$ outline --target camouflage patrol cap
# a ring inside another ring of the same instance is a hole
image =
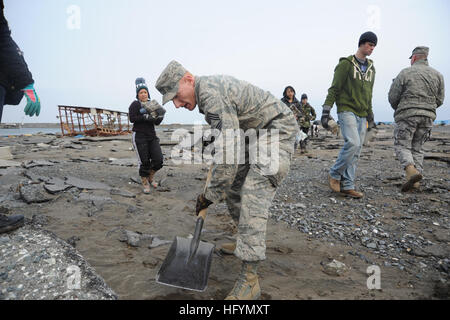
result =
[[[417,46],[412,52],[412,54],[409,58],[410,60],[413,56],[413,55],[420,54],[427,56],[428,56],[429,50],[429,48],[425,46]]]
[[[156,82],[155,86],[158,91],[163,95],[163,105],[170,101],[175,97],[179,87],[179,82],[183,77],[187,71],[181,64],[174,60],[172,60],[162,72]]]

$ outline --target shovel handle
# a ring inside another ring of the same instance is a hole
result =
[[[198,215],[198,217],[201,217],[204,221],[206,218],[207,210],[206,208],[201,210],[200,211]]]

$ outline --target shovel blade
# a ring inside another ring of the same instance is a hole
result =
[[[209,273],[215,245],[201,241],[194,255],[190,259],[190,249],[192,239],[188,239],[180,237],[176,237],[172,244],[166,257],[156,277],[156,282],[162,284],[175,287],[202,292],[206,290]]]

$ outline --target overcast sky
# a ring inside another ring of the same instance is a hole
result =
[[[35,87],[41,100],[41,115],[35,118],[24,117],[25,98],[19,106],[5,106],[2,122],[56,122],[57,108],[59,104],[104,108],[128,112],[128,107],[135,98],[134,80],[138,77],[144,77],[149,87],[151,97],[161,102],[161,95],[153,86],[160,73],[171,60],[176,59],[195,75],[228,74],[256,85],[280,98],[285,87],[289,84],[295,88],[298,96],[307,93],[319,116],[339,58],[356,53],[359,36],[369,29],[378,35],[378,44],[372,55],[377,72],[375,83],[373,104],[376,121],[393,121],[393,112],[386,97],[393,78],[404,68],[409,66],[409,57],[413,48],[419,45],[430,46],[429,64],[442,73],[446,82],[450,81],[449,37],[450,23],[450,0],[409,1],[351,0],[336,1],[282,0],[173,1],[115,0],[5,0],[5,15],[12,31],[13,38],[22,50],[35,81]],[[164,123],[189,123],[204,122],[198,111],[177,110],[168,102]],[[450,120],[449,96],[447,88],[445,104],[437,110],[437,120]],[[331,114],[337,114],[335,105]]]

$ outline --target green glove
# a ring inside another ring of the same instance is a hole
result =
[[[39,116],[40,112],[40,100],[36,93],[35,89],[34,88],[34,84],[30,84],[23,89],[25,97],[27,98],[27,102],[26,106],[24,110],[25,114],[31,117],[35,114],[37,115],[35,116]]]

